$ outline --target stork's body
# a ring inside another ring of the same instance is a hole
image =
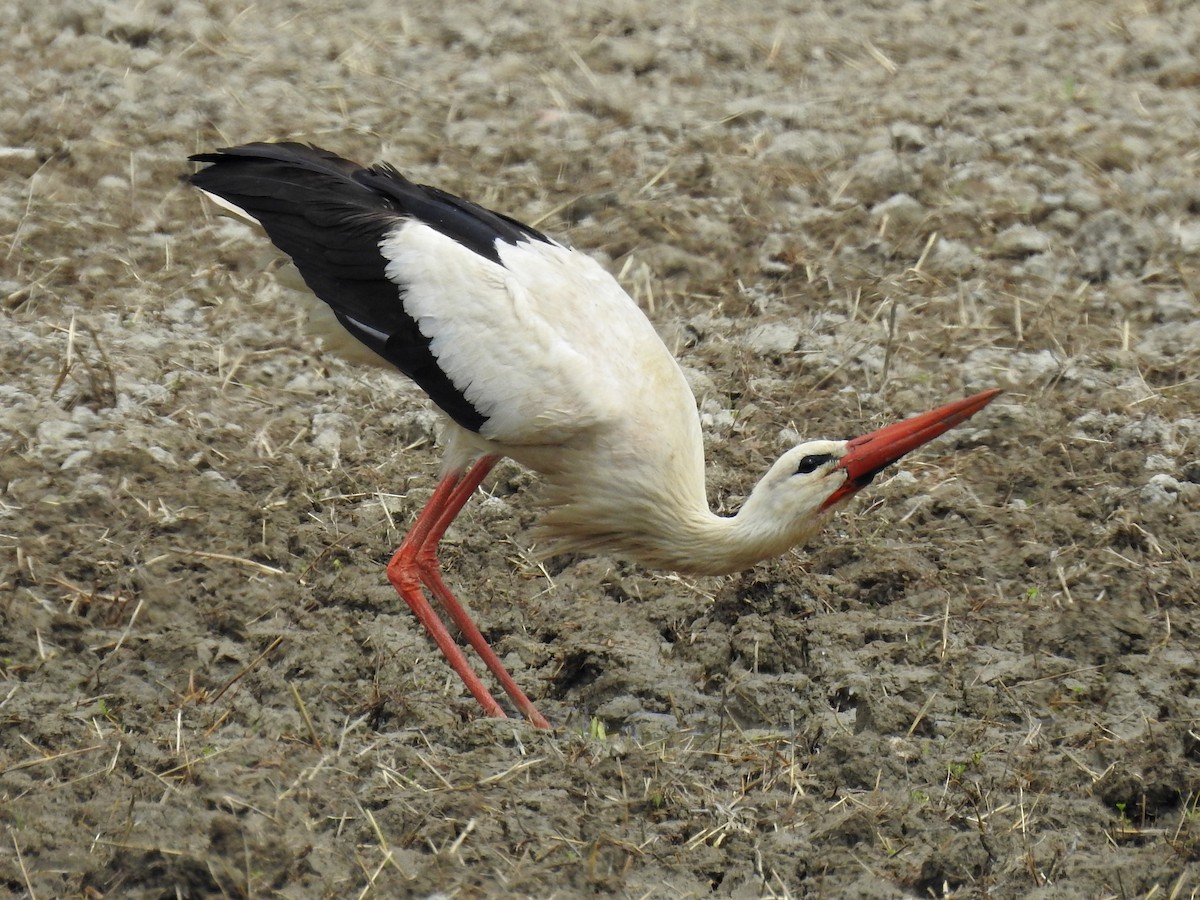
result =
[[[819,528],[835,507],[865,485],[880,468],[970,416],[999,393],[990,391],[851,441],[812,441],[791,450],[770,468],[737,516],[717,517],[707,505],[702,438],[695,401],[678,364],[636,305],[605,270],[586,255],[550,240],[532,228],[436,189],[413,184],[388,166],[362,168],[322,150],[298,144],[252,144],[193,158],[211,164],[191,180],[224,207],[261,224],[336,319],[333,334],[356,339],[375,361],[398,368],[419,384],[450,419],[441,482],[387,569],[390,578],[488,714],[503,715],[424,596],[422,585],[434,594],[527,718],[544,728],[547,723],[511,678],[441,578],[435,550],[442,533],[500,457],[507,456],[545,477],[544,510],[535,533],[547,552],[609,552],[659,568],[702,574],[734,572],[800,544]]]

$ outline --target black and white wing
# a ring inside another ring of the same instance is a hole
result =
[[[340,324],[371,351],[412,378],[451,419],[470,431],[509,444],[552,444],[601,421],[615,421],[642,397],[663,397],[662,382],[671,387],[663,403],[694,412],[694,403],[675,362],[639,308],[599,264],[522,223],[435,188],[414,184],[388,165],[362,167],[319,148],[295,143],[255,143],[191,157],[208,165],[189,180],[225,208],[261,224],[273,242],[292,258],[309,288],[331,308]]]

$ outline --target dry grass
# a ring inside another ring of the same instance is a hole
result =
[[[162,17],[149,10],[26,4],[0,62],[14,102],[0,111],[8,176],[0,190],[2,423],[0,437],[0,889],[16,896],[771,896],[1017,896],[1036,891],[1100,897],[1195,898],[1200,783],[1197,713],[1198,365],[1193,58],[1194,12],[1186,5],[1120,8],[1060,1],[1026,8],[1023,31],[1000,6],[899,23],[896,9],[669,9],[483,5],[484,28],[446,8],[378,3],[332,13],[215,4]],[[601,559],[536,561],[525,538],[537,481],[507,466],[449,536],[450,576],[515,675],[559,728],[551,734],[480,718],[382,577],[382,567],[437,472],[432,423],[406,387],[319,356],[255,238],[207,215],[179,181],[187,153],[244,140],[293,136],[379,159],[530,220],[606,258],[701,386],[714,503],[732,509],[764,464],[795,434],[839,436],[996,384],[1004,400],[879,484],[809,549],[731,579],[690,580]],[[795,332],[792,351],[755,347],[756,328],[775,323]],[[1011,226],[1037,228],[1047,249],[1026,255]]]

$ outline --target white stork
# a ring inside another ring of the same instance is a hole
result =
[[[440,603],[522,713],[537,727],[549,728],[442,579],[436,550],[444,532],[498,460],[506,455],[545,479],[544,510],[534,534],[547,555],[569,552],[611,553],[657,568],[709,575],[738,571],[804,542],[881,469],[978,412],[1000,392],[989,390],[852,440],[812,440],[787,451],[764,475],[736,516],[712,514],[707,503],[702,436],[695,399],[678,364],[637,305],[598,262],[513,219],[435,188],[414,184],[386,163],[365,168],[316,147],[293,143],[254,143],[190,157],[209,166],[191,175],[191,182],[227,210],[261,225],[277,247],[291,257],[310,290],[332,311],[333,331],[358,339],[376,363],[397,368],[420,386],[449,419],[440,482],[386,569],[389,578],[488,716],[505,716],[424,594],[426,588]]]

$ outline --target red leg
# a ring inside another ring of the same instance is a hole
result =
[[[426,539],[460,480],[457,474],[449,474],[441,480],[403,542],[390,561],[387,570],[389,580],[433,639],[451,666],[457,673],[487,715],[505,718],[505,714],[473,671],[468,661],[423,593],[421,573],[411,560]]]
[[[495,455],[480,458],[462,477],[453,473],[443,478],[388,566],[388,577],[429,633],[487,715],[501,717],[506,715],[480,680],[423,593],[421,586],[427,587],[439,601],[527,719],[538,728],[549,728],[549,723],[538,711],[513,679],[472,620],[441,578],[437,547],[445,531],[498,460]]]

